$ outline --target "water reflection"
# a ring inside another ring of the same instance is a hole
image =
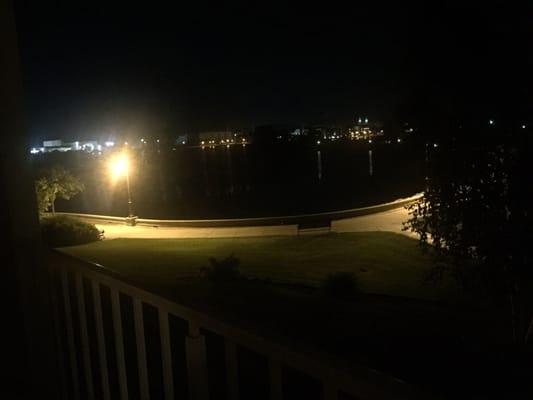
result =
[[[369,171],[369,176],[373,176],[373,163],[372,154],[372,150],[369,150],[368,153]]]
[[[211,194],[210,189],[208,172],[207,163],[207,158],[206,154],[207,152],[203,146],[202,148],[201,155],[202,163],[202,167],[204,182],[204,192],[206,196],[210,196]]]
[[[317,172],[318,180],[321,181],[322,179],[322,165],[321,152],[319,149],[317,152]]]
[[[234,193],[233,177],[232,160],[232,152],[229,145],[228,146],[227,144],[225,154],[226,152],[226,166],[229,183],[228,193],[230,194],[230,195]]]

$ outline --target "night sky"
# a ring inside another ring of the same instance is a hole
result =
[[[431,126],[441,120],[490,117],[524,119],[529,115],[532,103],[533,30],[529,10],[512,10],[502,7],[390,8],[387,4],[362,5],[349,9],[331,6],[267,9],[257,5],[246,8],[176,8],[96,5],[91,2],[84,6],[70,3],[18,2],[17,19],[30,134],[34,141],[50,138],[104,138],[118,136],[176,135],[203,130],[245,129],[272,123],[339,125],[353,122],[356,116],[363,115],[386,122],[414,121]]]

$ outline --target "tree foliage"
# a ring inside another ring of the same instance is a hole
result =
[[[84,190],[84,185],[80,180],[69,171],[64,168],[59,166],[55,166],[45,171],[43,175],[35,181],[35,186],[39,211],[42,212],[46,212],[51,208],[52,212],[55,213],[55,202],[58,198],[68,200]]]
[[[431,152],[429,159],[424,196],[408,207],[410,218],[404,226],[419,235],[421,246],[425,249],[431,247],[437,255],[449,257],[453,263],[440,263],[433,276],[438,278],[449,272],[467,290],[482,289],[493,298],[497,295],[503,295],[511,299],[514,317],[517,318],[516,306],[521,303],[523,312],[531,308],[529,295],[532,274],[531,257],[532,253],[531,188],[529,173],[529,146],[522,136],[513,135],[508,132],[486,137],[477,136],[475,140],[456,140]]]

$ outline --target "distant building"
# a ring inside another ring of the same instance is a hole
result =
[[[215,143],[219,143],[223,140],[232,139],[234,134],[230,131],[206,131],[204,132],[200,132],[198,136],[200,141],[215,141]]]
[[[41,153],[48,153],[58,151],[58,152],[77,151],[85,151],[90,153],[97,152],[101,152],[105,149],[112,147],[114,147],[115,143],[111,141],[106,141],[103,146],[99,142],[95,140],[65,142],[61,140],[44,140],[41,148],[35,148],[35,147],[30,150],[30,153],[34,154]]]
[[[352,140],[370,140],[376,137],[382,136],[384,133],[383,128],[383,124],[380,122],[370,122],[368,117],[360,117],[357,119],[357,123],[348,129],[348,137]]]
[[[280,124],[273,124],[271,125],[263,125],[255,127],[252,136],[255,143],[277,143],[280,141],[284,141],[288,140],[292,137],[299,136],[293,134],[297,132],[299,134],[304,133],[299,129],[297,129],[293,126],[284,125]]]
[[[243,133],[235,131],[205,131],[198,134],[198,141],[200,145],[205,146],[212,145],[228,145],[240,143],[245,143],[249,142],[249,138],[246,137]]]
[[[186,145],[189,141],[189,136],[186,134],[182,134],[177,137],[175,141],[175,144],[180,145]]]

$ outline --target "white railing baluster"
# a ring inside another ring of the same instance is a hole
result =
[[[225,346],[225,356],[226,374],[228,394],[229,399],[234,400],[239,400],[239,389],[238,366],[237,359],[236,346],[234,342],[227,338],[224,338]]]
[[[189,321],[189,334],[186,338],[186,350],[187,368],[189,387],[189,396],[190,400],[209,400],[209,394],[207,370],[205,337],[200,334],[199,327],[194,321]]]
[[[62,336],[60,321],[61,321],[60,316],[59,304],[57,294],[58,286],[57,288],[56,273],[51,267],[49,270],[50,275],[49,279],[51,290],[51,297],[53,313],[56,344],[56,349],[58,356],[59,363],[58,368],[60,369],[61,391],[62,399],[68,399],[68,385],[65,362],[65,355],[61,338]]]
[[[69,351],[69,355],[71,371],[73,391],[73,395],[76,400],[80,399],[80,389],[79,384],[78,369],[73,327],[71,303],[67,272],[64,268],[61,271],[61,278],[63,293],[65,313],[65,321],[67,338]]]
[[[100,286],[98,282],[93,280],[92,282],[92,287],[96,333],[99,358],[100,368],[100,372],[102,387],[103,400],[110,400],[110,393],[108,372],[106,348],[101,301]]]
[[[120,298],[118,290],[110,286],[110,293],[112,309],[112,318],[113,322],[114,338],[116,357],[118,377],[120,396],[120,400],[128,400],[128,394],[127,379],[125,359],[123,339],[122,321],[121,316]]]
[[[163,372],[163,377],[165,400],[174,400],[174,385],[172,365],[171,348],[170,340],[169,319],[168,313],[160,308],[158,310],[160,334],[162,364]]]
[[[283,398],[282,381],[282,365],[280,361],[271,357],[269,360],[269,368],[270,390],[270,400],[280,400]]]
[[[84,363],[84,372],[87,389],[87,396],[89,400],[94,400],[94,387],[92,375],[92,370],[87,323],[85,302],[82,276],[79,274],[75,274],[75,281],[79,319],[81,344]]]
[[[144,321],[142,305],[142,301],[137,298],[133,298],[133,303],[134,319],[136,343],[137,353],[138,369],[140,393],[141,400],[147,400],[150,398],[147,366],[146,347],[144,329]]]

